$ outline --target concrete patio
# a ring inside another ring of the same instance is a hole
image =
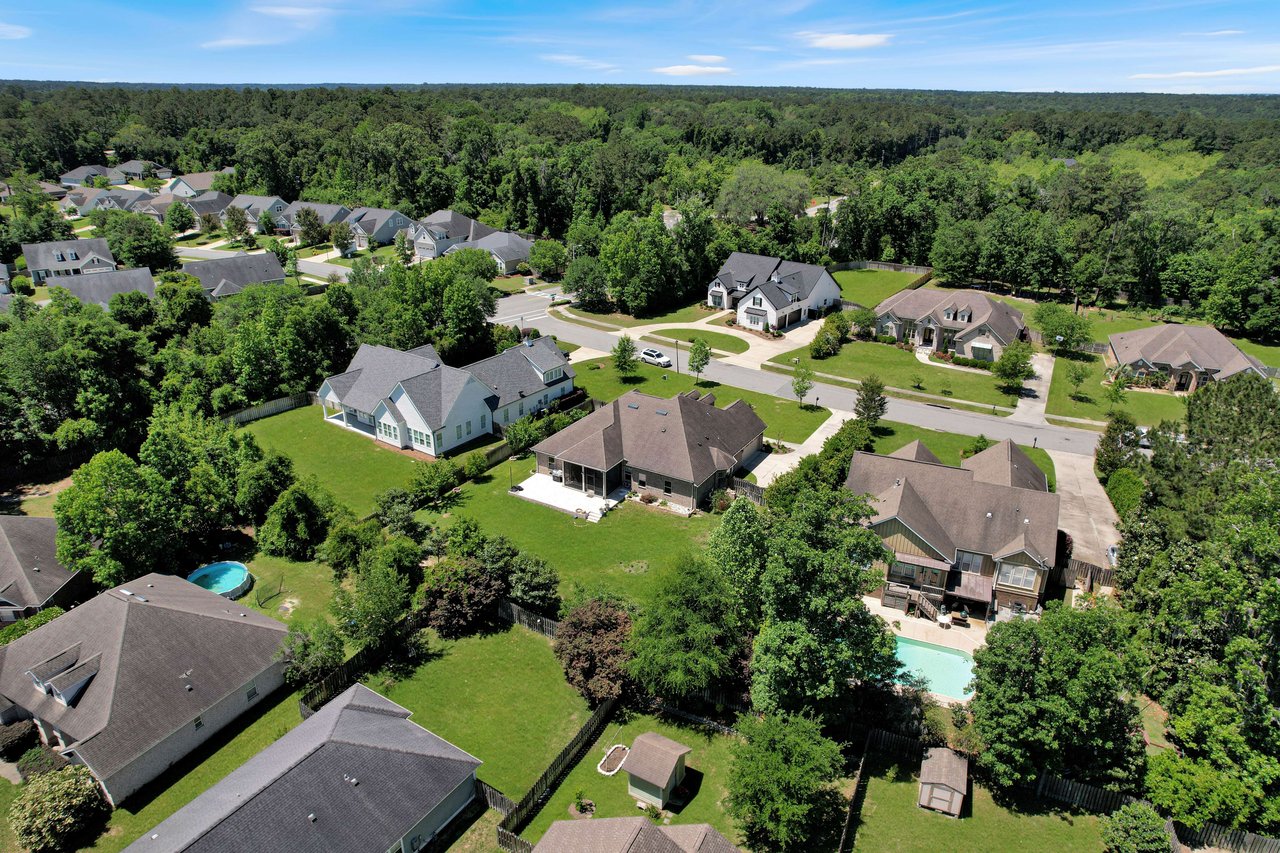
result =
[[[932,620],[904,614],[901,610],[885,607],[877,597],[869,595],[862,598],[870,612],[883,618],[895,634],[911,639],[961,651],[971,654],[984,646],[988,625],[980,619],[971,619],[968,627],[955,626],[944,628]]]
[[[623,501],[627,493],[625,488],[619,488],[607,496],[596,495],[591,496],[584,492],[570,488],[555,480],[549,474],[535,473],[520,484],[520,491],[512,493],[518,497],[532,501],[592,522],[598,522],[605,513]]]

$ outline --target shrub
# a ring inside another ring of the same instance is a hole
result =
[[[986,450],[992,446],[993,442],[984,435],[980,433],[962,452],[962,457],[967,458],[982,452]]]
[[[418,467],[411,489],[416,504],[420,507],[437,507],[443,505],[459,482],[459,472],[456,464],[451,459],[440,459],[434,462],[423,463]]]
[[[497,605],[506,592],[507,587],[504,578],[491,566],[471,558],[451,559],[436,564],[428,577],[424,591],[424,603],[429,611],[428,624],[446,639],[456,638],[491,623],[496,616]]]
[[[511,563],[508,595],[517,605],[545,614],[552,615],[557,614],[560,606],[558,573],[545,560],[531,555],[519,554]]]
[[[582,693],[592,705],[620,696],[626,683],[626,672],[630,657],[627,647],[632,625],[631,616],[617,603],[592,598],[571,610],[560,623],[554,646],[556,656],[562,663],[568,682]]]
[[[277,659],[286,660],[285,679],[290,686],[297,688],[317,683],[340,665],[344,659],[344,645],[341,637],[327,620],[319,619],[312,626],[296,625],[291,627],[277,655]]]
[[[960,366],[981,369],[991,372],[994,362],[966,357],[952,354],[950,358],[951,363]]]
[[[489,467],[488,461],[486,455],[482,452],[473,452],[466,457],[463,466],[463,474],[466,479],[471,480],[475,480],[483,476],[487,471]]]
[[[315,485],[296,483],[285,490],[268,511],[265,522],[258,531],[258,543],[264,553],[297,561],[307,561],[313,559],[317,547],[324,542],[329,532],[330,520],[326,506],[332,499]]]
[[[1148,803],[1139,801],[1127,804],[1108,816],[1102,817],[1101,832],[1104,848],[1109,853],[1166,853],[1170,848],[1170,840],[1165,828],[1165,819]]]
[[[898,343],[897,339],[894,335],[878,335],[874,338],[878,343],[894,345]]]
[[[0,645],[4,645],[9,643],[62,615],[65,611],[61,607],[53,606],[40,611],[34,615],[10,624],[0,630]]]
[[[719,489],[710,496],[710,506],[712,511],[716,513],[722,513],[726,511],[733,502],[726,489]]]
[[[30,720],[22,720],[11,724],[0,727],[0,758],[11,761],[24,754],[39,741],[34,723]]]
[[[10,808],[10,824],[20,844],[33,853],[73,848],[80,837],[87,834],[109,811],[96,782],[85,765],[76,765],[58,771],[35,776],[20,792]]]
[[[1140,474],[1132,468],[1122,467],[1111,473],[1106,482],[1105,490],[1115,509],[1118,516],[1125,518],[1140,504],[1145,492],[1145,483]]]
[[[841,340],[834,330],[824,326],[818,333],[810,345],[809,352],[811,357],[815,359],[823,359],[831,357],[839,353],[841,346]]]
[[[67,766],[68,761],[50,748],[43,746],[36,746],[24,752],[17,762],[17,768],[24,779],[28,779],[41,774],[55,771]]]
[[[22,275],[15,275],[10,282],[11,288],[15,294],[27,296],[34,296],[35,289],[30,278]]]

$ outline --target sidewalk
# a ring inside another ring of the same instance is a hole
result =
[[[847,421],[855,417],[852,412],[832,410],[832,414],[802,443],[796,444],[777,442],[791,448],[792,452],[783,454],[771,453],[761,459],[752,470],[756,477],[757,486],[767,487],[778,477],[797,466],[800,460],[804,457],[818,452],[827,439],[837,431]]]

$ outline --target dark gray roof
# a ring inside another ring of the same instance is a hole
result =
[[[288,206],[283,215],[291,227],[295,226],[297,213],[303,208],[308,208],[315,212],[323,224],[328,225],[343,220],[350,212],[346,206],[338,204],[329,204],[299,201],[295,201]]]
[[[232,200],[230,196],[222,192],[207,190],[185,200],[188,205],[198,217],[207,213],[220,214],[229,206]]]
[[[345,221],[353,226],[357,226],[367,234],[374,234],[388,220],[399,212],[394,210],[366,207],[358,207],[351,211],[346,218]]]
[[[951,749],[943,747],[936,747],[928,750],[922,762],[920,772],[920,783],[924,785],[941,784],[961,793],[966,793],[968,785],[968,760]]]
[[[99,595],[0,649],[0,695],[61,731],[99,779],[109,777],[272,665],[287,628],[281,623],[174,576],[149,574]],[[58,666],[77,665],[98,655],[97,672],[77,700],[66,706],[34,686],[28,672],[75,647],[75,661],[62,661]]]
[[[358,683],[338,696],[309,718],[127,848],[132,853],[271,851],[384,851],[398,841],[458,786],[467,782],[482,762],[409,720],[410,712]]]
[[[738,849],[713,828],[706,824],[667,825],[657,826],[645,817],[617,817],[575,821],[559,821],[553,822],[534,849],[535,853],[737,853]]]
[[[189,262],[183,265],[182,271],[197,277],[206,293],[214,297],[220,297],[240,292],[250,284],[283,282],[284,271],[274,254],[266,252],[258,254],[242,254],[227,258]]]
[[[234,174],[235,170],[234,167],[227,167],[219,171],[211,171],[192,173],[180,176],[181,180],[194,190],[201,191],[209,190],[215,178],[222,174]]]
[[[160,168],[158,163],[146,160],[133,159],[121,163],[115,167],[111,171],[123,174],[140,174],[145,173],[148,169],[153,170]]]
[[[568,365],[568,360],[551,337],[542,337],[511,347],[497,355],[468,365],[465,369],[497,394],[494,406],[501,407],[525,397],[536,396],[549,386],[543,379],[543,374],[558,367],[563,368],[565,376],[572,378],[577,375]]]
[[[889,313],[900,319],[920,320],[930,316],[938,326],[957,331],[957,335],[964,335],[984,325],[1005,345],[1017,340],[1025,325],[1022,313],[1007,303],[992,299],[984,294],[966,290],[941,290],[928,288],[899,291],[882,302],[874,309],[879,318]],[[958,318],[963,313],[967,313],[970,319],[962,323]],[[953,319],[947,320],[945,314],[950,309]]]
[[[476,240],[471,240],[456,244],[447,250],[445,254],[464,249],[479,249],[490,253],[507,263],[527,260],[532,246],[532,242],[510,232],[495,232]]]
[[[497,230],[478,221],[452,210],[438,210],[419,221],[419,226],[436,233],[443,239],[452,239],[477,240],[493,233]]]
[[[472,376],[467,370],[452,367],[442,364],[434,369],[402,380],[399,384],[404,390],[405,394],[425,421],[435,429],[446,423],[451,412]],[[403,418],[388,400],[387,406],[397,416],[397,420],[403,422]],[[491,397],[488,401],[493,408],[493,402]]]
[[[1060,496],[1047,491],[1046,478],[1020,448],[1005,440],[966,460],[961,468],[943,465],[908,447],[891,457],[861,452],[854,454],[846,484],[851,491],[872,496],[873,524],[895,517],[912,530],[948,562],[954,562],[957,549],[1000,557],[1024,550],[1042,562],[1052,563],[1056,554]]]
[[[99,176],[104,176],[108,174],[107,168],[99,165],[85,165],[73,169],[61,176],[62,182],[81,181],[90,179]]]
[[[98,304],[105,308],[109,306],[110,298],[118,293],[139,292],[154,298],[155,290],[155,283],[150,270],[146,268],[135,269],[117,270],[53,280],[53,284],[67,288],[77,299],[86,304]]]
[[[738,291],[743,295],[758,287],[775,308],[781,308],[793,302],[805,300],[827,272],[823,266],[783,260],[779,258],[739,252],[732,252],[716,275],[729,291]]]
[[[666,399],[632,391],[536,445],[535,451],[600,470],[609,470],[623,460],[636,467],[677,480],[700,484],[717,471],[731,470],[736,463],[735,455],[763,432],[766,426],[749,404],[739,400],[720,410],[710,395],[701,398],[696,390]]]
[[[1265,369],[1259,360],[1245,353],[1221,332],[1209,326],[1165,324],[1110,336],[1110,345],[1118,363],[1124,365],[1136,365],[1143,362],[1154,367],[1173,370],[1184,367],[1193,366],[1210,372],[1218,379],[1223,379],[1241,372],[1252,371],[1263,373]]]
[[[54,241],[32,244],[22,244],[21,248],[27,263],[28,270],[40,270],[80,265],[94,254],[114,265],[115,261],[105,238],[94,239]],[[63,261],[56,260],[55,255],[59,251],[65,256]],[[78,255],[78,260],[71,260],[71,253]]]
[[[691,748],[663,735],[653,732],[647,732],[637,736],[621,767],[628,774],[659,788],[664,788],[670,781],[681,757],[691,752]]]
[[[232,199],[230,206],[238,207],[244,210],[251,223],[255,221],[261,213],[278,203],[283,204],[283,199],[277,196],[266,196],[246,194],[239,194]]]
[[[104,192],[99,198],[99,206],[103,206],[108,201],[117,208],[123,210],[130,210],[155,200],[157,196],[143,190],[125,189],[114,188]]]

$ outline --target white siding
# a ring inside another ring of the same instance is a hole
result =
[[[778,323],[778,315],[777,311],[767,298],[758,289],[750,292],[743,297],[738,304],[737,311],[737,320],[738,324],[748,329],[763,330],[770,326],[776,327]],[[747,308],[759,307],[766,311],[768,317],[762,318],[755,318],[747,314]],[[762,304],[756,307],[753,302],[758,297]],[[754,318],[760,322],[755,324],[751,322]]]
[[[475,778],[474,773],[463,781],[402,838],[399,849],[404,853],[415,853],[428,843],[460,812],[475,798]]]

